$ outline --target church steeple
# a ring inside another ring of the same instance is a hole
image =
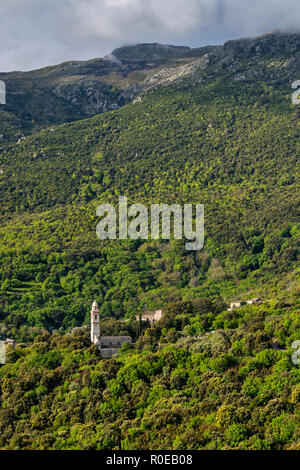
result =
[[[99,314],[100,314],[97,302],[96,303],[95,299],[92,305],[91,316],[91,342],[97,345],[98,344],[100,343],[100,326],[99,319],[100,321]]]

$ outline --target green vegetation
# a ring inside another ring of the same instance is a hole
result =
[[[90,346],[89,331],[84,329],[65,336],[45,332],[35,338],[34,344],[28,347],[19,346],[8,353],[9,362],[0,369],[1,391],[0,430],[0,446],[9,449],[178,449],[235,449],[252,450],[299,449],[299,368],[292,364],[290,344],[297,338],[296,332],[299,328],[299,316],[296,306],[292,301],[260,306],[248,306],[236,311],[218,313],[219,309],[205,301],[169,304],[161,324],[154,329],[148,328],[138,340],[134,348],[124,346],[117,359],[102,360],[96,347]],[[118,333],[121,328],[132,333],[135,326],[103,321],[101,326],[105,334]],[[217,328],[216,333],[191,335],[191,326],[202,324],[200,331],[212,327]],[[280,345],[278,350],[272,348],[272,339],[275,335]]]
[[[272,96],[266,104],[259,104],[265,85],[245,84],[243,88],[224,79],[206,86],[194,85],[192,89],[186,84],[150,93],[141,103],[128,105],[117,111],[79,122],[56,127],[54,132],[44,130],[7,149],[0,159],[4,172],[0,178],[2,199],[1,256],[1,318],[8,328],[22,325],[52,328],[81,325],[94,297],[100,302],[103,315],[128,316],[139,313],[145,307],[158,308],[168,301],[198,296],[222,296],[227,300],[244,291],[256,289],[261,296],[260,286],[271,286],[271,294],[276,295],[273,279],[282,278],[296,266],[299,243],[296,209],[299,205],[299,193],[297,189],[298,117],[285,94],[270,90]],[[205,203],[205,249],[197,254],[185,251],[183,243],[131,242],[99,242],[95,235],[97,205],[101,202],[111,202],[117,205],[119,195],[128,195],[130,201],[147,203],[160,202]]]
[[[1,111],[0,170],[0,336],[13,338],[20,344],[9,352],[8,363],[0,369],[0,447],[7,449],[53,448],[58,449],[165,449],[291,449],[299,447],[299,368],[291,362],[291,343],[299,338],[299,146],[299,108],[292,105],[290,84],[297,76],[297,40],[291,35],[296,47],[289,52],[268,37],[273,49],[259,56],[241,41],[217,50],[208,50],[210,65],[200,66],[180,80],[144,92],[138,101],[125,104],[120,109],[75,122],[65,122],[85,117],[86,113],[55,104],[50,128],[36,96],[26,117],[10,110]],[[127,195],[130,203],[203,203],[205,207],[205,248],[198,252],[185,251],[184,242],[159,240],[99,241],[96,236],[96,207],[106,201],[117,206],[119,195]],[[87,327],[67,335],[70,328],[88,325],[90,308],[93,298],[99,303],[103,334],[130,334],[136,341],[133,347],[124,346],[118,357],[104,361],[90,344]],[[36,79],[44,76],[45,94],[51,77],[64,81],[63,70],[72,77],[75,69],[93,73],[104,65],[96,60],[33,72]],[[162,307],[164,317],[155,328],[135,322],[136,315]],[[228,301],[249,299],[260,296],[268,302],[227,312]],[[135,65],[131,71],[146,73],[150,64]],[[16,138],[26,127],[28,135],[16,142]],[[106,88],[111,96],[120,91]]]

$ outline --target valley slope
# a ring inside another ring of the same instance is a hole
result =
[[[291,102],[292,83],[300,77],[300,35],[274,32],[258,38],[230,41],[223,46],[193,49],[153,44],[116,49],[110,57],[84,62],[74,62],[26,73],[1,74],[13,99],[0,109],[0,335],[16,339],[19,347],[8,351],[8,364],[0,368],[2,424],[0,446],[11,449],[49,448],[58,449],[201,449],[299,449],[299,368],[291,362],[291,343],[299,338],[299,109]],[[119,195],[127,195],[130,203],[203,203],[205,207],[205,247],[199,252],[187,252],[182,241],[151,240],[99,241],[96,236],[96,206],[108,202],[117,206]],[[135,348],[125,347],[118,357],[104,362],[89,340],[87,327],[69,334],[71,328],[88,326],[91,301],[98,300],[103,334],[130,334],[136,341]],[[135,321],[136,315],[162,307],[165,316],[155,329]],[[227,311],[229,301],[263,297],[265,304]]]

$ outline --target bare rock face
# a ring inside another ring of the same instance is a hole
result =
[[[111,86],[94,79],[84,77],[77,79],[71,79],[57,86],[53,91],[55,95],[74,106],[80,107],[82,113],[89,115],[92,115],[119,108],[122,103],[121,95],[117,92],[114,92]]]

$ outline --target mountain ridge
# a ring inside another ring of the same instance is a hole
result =
[[[119,108],[151,89],[197,74],[197,70],[208,69],[214,74],[221,70],[231,70],[236,62],[239,69],[243,56],[245,61],[251,59],[250,64],[244,63],[242,68],[250,70],[259,67],[259,61],[275,55],[283,61],[282,70],[277,70],[280,65],[268,65],[275,79],[284,73],[291,81],[299,72],[299,62],[300,34],[274,32],[257,38],[231,40],[220,46],[208,46],[194,49],[183,46],[172,46],[157,44],[143,44],[119,48],[114,51],[120,57],[116,59],[111,55],[101,59],[93,59],[86,61],[72,61],[28,72],[20,72],[0,73],[0,78],[6,82],[7,92],[7,105],[0,108],[0,125],[8,127],[9,131],[1,132],[3,139],[16,140],[21,136],[35,131],[43,127],[81,119]]]

